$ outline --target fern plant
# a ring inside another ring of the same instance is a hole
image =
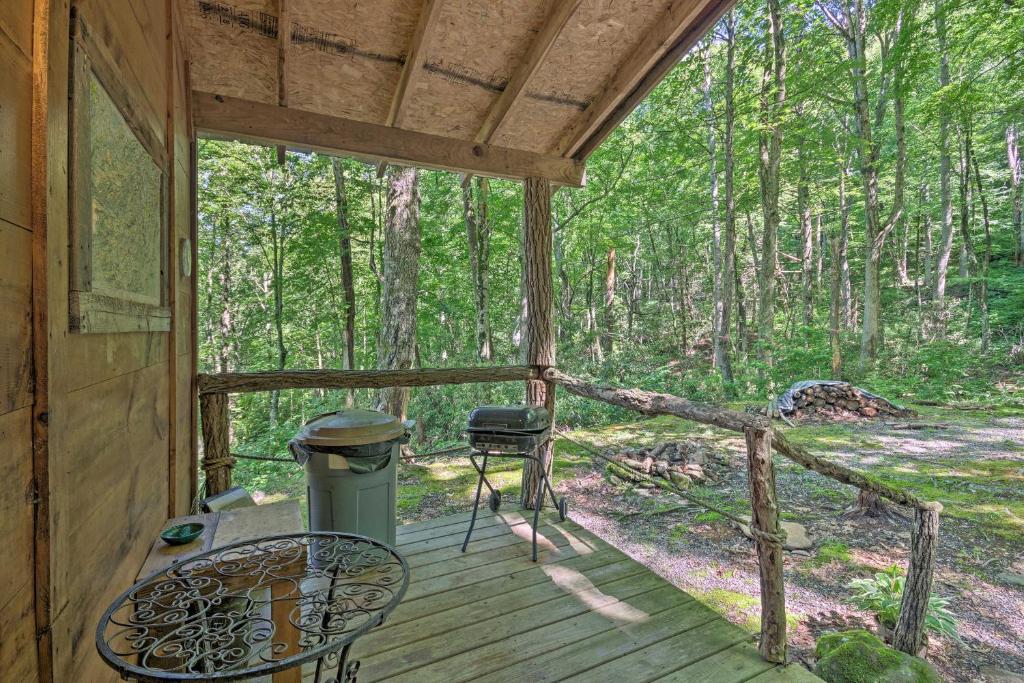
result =
[[[890,629],[894,629],[897,623],[905,584],[905,579],[900,568],[894,565],[868,579],[856,579],[850,582],[849,587],[853,592],[850,601],[861,608],[875,613],[880,623]],[[928,599],[928,608],[925,620],[925,630],[960,642],[956,619],[948,607],[950,601],[932,593]]]

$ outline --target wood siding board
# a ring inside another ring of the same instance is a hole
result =
[[[30,184],[31,141],[27,131],[31,129],[32,89],[32,61],[6,34],[0,34],[0,73],[4,74],[4,83],[0,91],[0,218],[24,228],[31,228]]]
[[[0,481],[4,482],[0,495],[0,535],[8,547],[30,550],[13,554],[0,565],[0,585],[7,587],[24,586],[31,592],[33,579],[33,566],[31,549],[33,542],[33,511],[32,502],[34,498],[31,449],[31,409],[27,407],[0,415]],[[13,627],[5,622],[7,604],[16,600],[16,594],[5,590],[0,597],[0,630]],[[0,671],[4,670],[2,664],[4,657],[0,655]],[[22,608],[16,610],[20,616]]]
[[[52,578],[54,597],[54,667],[56,680],[93,680],[92,676],[108,671],[95,652],[92,633],[101,614],[113,598],[130,585],[166,515],[167,501],[166,467],[169,432],[167,420],[167,365],[160,364],[67,394],[63,399],[67,424],[76,427],[67,433],[66,449],[51,453],[51,494],[62,499],[61,516],[54,519],[61,543]]]
[[[67,194],[67,40],[56,40],[42,48],[37,77],[43,93],[37,98],[39,114],[33,176],[43,190],[32,228],[43,229],[32,275],[40,280],[35,292],[37,377],[44,379],[46,391],[36,397],[35,452],[50,506],[37,523],[36,547],[48,552],[44,573],[37,568],[37,592],[42,591],[36,610],[42,636],[50,635],[52,645],[40,639],[40,652],[54,661],[54,680],[112,680],[117,677],[95,654],[92,629],[111,599],[131,583],[166,515],[172,474],[176,489],[183,474],[176,471],[192,448],[170,451],[173,438],[190,444],[189,429],[170,424],[170,408],[185,412],[190,426],[193,354],[182,355],[168,333],[68,335]],[[178,50],[168,49],[173,16],[168,3],[133,0],[131,5],[82,0],[81,6],[93,39],[115,68],[109,70],[153,131],[158,157],[171,162],[181,149],[186,157],[173,166],[186,185],[185,213],[193,212],[187,190],[192,187],[191,139],[168,134],[169,128],[190,131],[187,82],[184,65],[167,62],[184,58]],[[47,35],[67,36],[70,8],[64,0],[38,1],[42,17],[50,10]],[[188,462],[184,462],[184,490],[192,494]],[[190,215],[184,227],[169,226],[195,236]],[[182,359],[172,376],[171,359]],[[171,386],[189,388],[171,396]],[[174,322],[191,325],[192,315]]]
[[[68,391],[77,391],[115,377],[133,373],[145,368],[165,362],[167,358],[168,337],[164,334],[134,333],[107,333],[103,334],[75,335],[74,343],[69,345],[66,353],[69,369],[66,386]]]
[[[32,28],[33,6],[32,2],[14,1],[12,2],[4,2],[0,10],[0,33],[15,44],[27,59],[31,60],[32,50]]]
[[[5,266],[0,271],[0,414],[31,405],[33,393],[32,381],[31,310],[31,252],[32,234],[26,230],[0,219],[0,251],[5,257]]]
[[[29,682],[38,680],[38,663],[34,629],[33,585],[30,573],[27,581],[21,584],[5,584],[5,590],[11,598],[0,609],[0,670],[3,674],[4,680]]]

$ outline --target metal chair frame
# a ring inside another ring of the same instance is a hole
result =
[[[532,561],[537,562],[537,532],[540,510],[543,504],[545,492],[549,493],[553,504],[558,511],[560,521],[565,521],[567,509],[565,498],[557,498],[548,476],[542,454],[552,440],[549,436],[531,451],[518,453],[505,453],[489,451],[471,451],[469,458],[479,475],[469,528],[462,546],[462,552],[466,551],[477,518],[483,486],[486,485],[490,493],[490,508],[496,512],[500,504],[500,490],[496,489],[486,477],[486,469],[489,458],[513,458],[531,461],[535,463],[540,472],[541,483],[538,487],[535,499],[532,529]],[[482,456],[482,462],[477,461],[476,456]]]

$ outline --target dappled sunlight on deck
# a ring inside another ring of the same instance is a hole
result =
[[[763,660],[751,644],[752,636],[571,520],[559,522],[555,513],[543,512],[538,530],[539,562],[530,562],[532,512],[482,510],[466,554],[460,551],[470,517],[468,512],[399,527],[398,546],[410,565],[410,586],[405,598],[386,623],[357,641],[352,655],[361,661],[359,681],[459,682],[466,681],[632,681],[692,680],[741,683],[768,674],[779,680],[817,680],[794,667],[781,669]]]
[[[590,611],[598,613],[618,623],[633,623],[642,621],[650,617],[648,613],[637,609],[603,592],[594,585],[587,577],[577,570],[559,565],[550,565],[543,568],[544,573],[557,585],[585,605]]]

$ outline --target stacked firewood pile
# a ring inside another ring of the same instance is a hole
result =
[[[913,417],[915,412],[899,407],[883,398],[869,394],[850,384],[817,384],[792,392],[792,411],[786,411],[787,416],[796,418],[811,417],[825,417],[831,419],[848,419],[886,417]],[[764,408],[760,412],[765,415],[768,409]]]
[[[663,443],[654,447],[636,448],[626,448],[613,455],[612,459],[622,467],[609,468],[608,475],[614,479],[627,479],[642,486],[651,484],[640,477],[632,477],[631,472],[662,478],[680,487],[684,488],[695,482],[703,483],[717,479],[715,471],[718,467],[724,465],[724,458],[710,447],[697,441]]]

